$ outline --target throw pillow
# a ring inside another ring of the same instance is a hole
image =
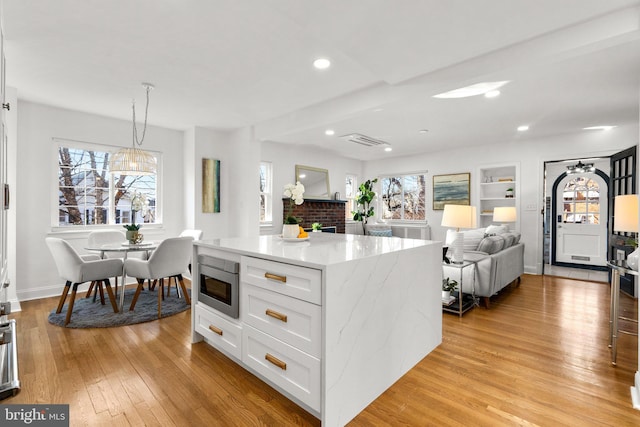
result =
[[[505,233],[508,232],[508,228],[502,225],[489,225],[485,230],[485,234],[490,236],[493,235],[500,235]]]
[[[372,236],[391,237],[392,237],[392,231],[389,227],[389,229],[373,229],[368,231],[368,234]]]
[[[467,230],[463,231],[464,239],[463,245],[464,251],[472,251],[477,250],[478,245],[484,237],[484,229],[473,229],[471,230]]]
[[[510,232],[508,232],[501,235],[501,236],[504,240],[505,241],[503,250],[514,245],[516,241],[516,237],[514,233]]]
[[[473,229],[463,231],[463,251],[474,251],[477,247],[480,242],[484,237],[484,229]],[[446,234],[445,245],[451,247],[455,240],[457,232],[452,229],[448,229]]]
[[[505,242],[502,236],[489,236],[482,239],[477,248],[478,251],[484,252],[490,255],[498,252],[503,249]]]

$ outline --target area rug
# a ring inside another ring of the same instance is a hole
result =
[[[105,305],[101,305],[99,297],[94,302],[92,297],[85,299],[85,293],[77,293],[70,322],[66,328],[102,328],[122,326],[158,320],[157,313],[157,295],[156,291],[143,290],[140,294],[134,311],[129,311],[129,307],[136,289],[126,289],[123,313],[114,313],[105,291]],[[162,318],[168,317],[184,311],[190,308],[183,298],[177,298],[174,287],[170,296],[161,301]],[[56,315],[54,307],[47,320],[54,325],[63,326],[68,307],[66,303],[61,312]]]

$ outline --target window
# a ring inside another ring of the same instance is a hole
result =
[[[345,190],[345,197],[347,202],[345,212],[347,220],[354,218],[352,212],[356,210],[355,200],[358,189],[357,176],[348,174],[346,175]]]
[[[382,201],[381,218],[387,220],[422,221],[426,220],[425,212],[426,184],[425,174],[413,174],[409,175],[385,177],[380,178],[381,184],[381,197]]]
[[[272,164],[269,162],[260,162],[260,223],[267,223],[272,221]]]
[[[579,176],[568,182],[563,190],[563,223],[600,224],[600,193],[598,183],[586,176]]]
[[[133,222],[140,223],[155,223],[158,216],[157,207],[157,175],[143,176],[113,175],[109,170],[109,159],[115,147],[102,146],[71,141],[59,141],[57,146],[58,178],[58,212],[56,225],[62,227],[124,224]],[[148,209],[134,213],[136,218],[132,218],[131,200],[136,193],[147,201]]]

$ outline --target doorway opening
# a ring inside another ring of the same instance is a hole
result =
[[[544,177],[544,201],[545,199],[543,230],[543,274],[586,280],[608,282],[606,262],[608,258],[608,223],[609,177],[607,173],[610,163],[610,158],[591,158],[589,159],[573,159],[545,162]]]

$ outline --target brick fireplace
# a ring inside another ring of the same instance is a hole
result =
[[[320,223],[325,227],[336,226],[336,233],[345,233],[346,200],[305,199],[303,205],[294,206],[293,215],[304,220],[300,224],[304,229],[311,228],[311,224],[316,222]],[[283,219],[287,215],[289,206],[289,198],[283,198]]]

